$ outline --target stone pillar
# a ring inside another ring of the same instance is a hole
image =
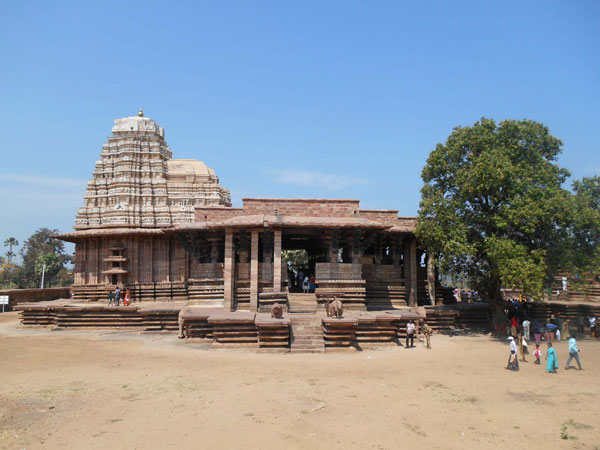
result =
[[[361,229],[354,229],[352,236],[352,263],[357,264],[361,262],[362,251],[361,250],[361,240],[362,234]]]
[[[258,263],[259,265],[258,257],[259,235],[259,230],[252,230],[251,235],[251,256],[250,279],[250,311],[257,311],[258,307]]]
[[[434,258],[429,252],[427,255],[427,281],[429,300],[431,305],[436,305],[436,294],[435,290],[436,280]]]
[[[416,239],[412,238],[410,243],[410,247],[409,251],[410,255],[410,285],[409,306],[417,306],[417,266],[418,262],[417,260],[416,243]]]
[[[235,307],[234,296],[235,270],[235,255],[233,237],[233,230],[227,228],[225,238],[224,263],[224,309],[227,311],[233,311]]]
[[[281,264],[282,263],[281,256],[282,234],[282,230],[274,230],[274,252],[273,259],[274,257],[273,272],[273,292],[277,293],[281,292],[281,275],[282,271]]]

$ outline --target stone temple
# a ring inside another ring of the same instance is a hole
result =
[[[451,290],[438,285],[431,259],[420,249],[415,235],[416,217],[399,217],[397,210],[363,209],[355,199],[245,198],[241,207],[232,207],[229,191],[220,185],[215,172],[200,161],[173,159],[162,128],[140,111],[137,116],[116,120],[108,142],[104,144],[86,191],[83,205],[77,212],[74,231],[56,237],[75,244],[74,282],[69,299],[23,305],[19,308],[22,325],[69,327],[122,327],[152,331],[178,331],[181,338],[199,339],[213,346],[244,346],[266,351],[321,352],[330,349],[359,349],[367,346],[401,344],[408,320],[427,320],[437,331],[468,322],[488,325],[488,309],[447,310],[440,304],[453,299]],[[107,304],[109,295],[117,287],[129,294],[133,304],[117,306]],[[311,283],[302,283],[302,276],[308,277]]]
[[[88,183],[83,206],[78,211],[73,232],[61,235],[61,239],[75,243],[75,263],[72,295],[75,300],[104,300],[116,286],[130,290],[134,299],[144,301],[162,301],[183,300],[199,306],[220,307],[227,311],[245,310],[258,311],[277,301],[293,308],[288,297],[293,283],[287,264],[282,259],[282,250],[304,250],[310,255],[309,264],[302,270],[315,277],[314,306],[322,305],[324,299],[333,296],[342,300],[346,308],[364,310],[393,308],[404,305],[435,304],[435,283],[427,280],[426,258],[418,249],[414,233],[416,217],[399,217],[396,210],[361,210],[358,200],[305,199],[244,199],[242,208],[232,208],[229,191],[220,185],[215,172],[201,161],[172,159],[172,152],[166,143],[164,129],[140,111],[137,116],[117,119]]]

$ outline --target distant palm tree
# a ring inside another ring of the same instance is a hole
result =
[[[9,250],[10,251],[6,252],[6,257],[9,263],[11,262],[12,257],[16,256],[15,253]]]
[[[9,237],[4,241],[4,245],[5,247],[9,247],[9,251],[5,254],[8,260],[8,262],[11,262],[12,257],[16,256],[14,255],[16,254],[12,252],[13,246],[18,246],[19,244],[18,240],[13,237]]]

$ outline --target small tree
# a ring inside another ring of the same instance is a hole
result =
[[[0,287],[4,289],[10,289],[18,287],[17,282],[21,268],[20,266],[12,262],[9,262],[0,257]]]
[[[46,254],[55,254],[60,261],[61,267],[64,267],[71,259],[71,255],[66,254],[64,250],[64,242],[51,236],[58,234],[59,230],[53,230],[46,228],[40,228],[30,237],[25,242],[20,251],[23,258],[22,269],[18,283],[21,288],[34,287],[39,287],[41,279],[41,273],[36,270],[36,264],[40,256]]]
[[[50,286],[52,278],[62,269],[62,263],[60,258],[58,254],[52,253],[46,253],[38,257],[35,263],[35,271],[41,278],[43,274],[44,281]]]
[[[422,173],[424,183],[419,213],[419,223],[416,232],[424,247],[438,257],[441,270],[446,273],[467,275],[470,285],[478,289],[493,307],[493,315],[498,316],[501,310],[501,285],[505,284],[523,289],[527,294],[540,295],[545,282],[549,282],[560,267],[568,244],[572,207],[571,194],[561,187],[570,173],[556,164],[556,160],[561,151],[562,142],[551,135],[545,125],[529,120],[506,120],[497,125],[493,120],[484,118],[472,126],[455,128],[444,144],[439,143],[430,154]]]

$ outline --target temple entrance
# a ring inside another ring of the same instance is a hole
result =
[[[112,277],[112,284],[114,285],[118,284],[118,276],[117,274],[113,274]]]
[[[325,261],[326,255],[325,249],[320,237],[317,233],[310,233],[305,230],[296,232],[285,232],[282,239],[282,264],[287,270],[287,280],[284,279],[288,292],[299,293],[304,292],[306,286],[309,292],[314,293],[316,287],[315,282],[315,266],[317,262]],[[304,284],[305,277],[310,281]]]

